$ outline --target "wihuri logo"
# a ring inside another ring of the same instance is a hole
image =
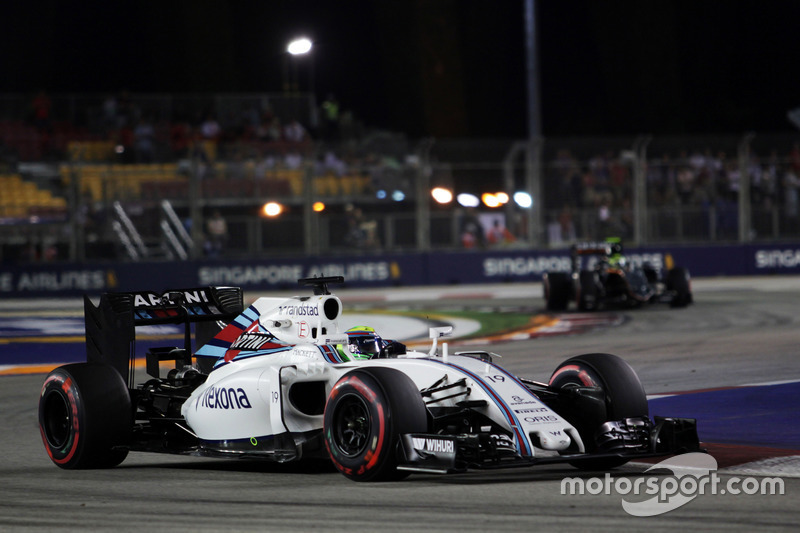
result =
[[[669,470],[673,475],[653,475],[636,478],[624,477],[613,477],[607,472],[604,478],[564,478],[561,483],[561,494],[567,495],[600,494],[610,495],[612,492],[623,495],[622,508],[629,514],[639,517],[646,517],[660,515],[676,509],[695,499],[698,495],[717,494],[749,495],[760,494],[773,495],[786,493],[783,479],[775,477],[753,478],[732,476],[724,480],[716,473],[717,461],[710,455],[703,453],[689,453],[669,458],[648,468],[645,473],[660,470]],[[642,501],[628,496],[643,496],[652,496]]]

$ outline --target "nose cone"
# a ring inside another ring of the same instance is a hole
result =
[[[559,451],[567,449],[571,443],[571,439],[564,430],[555,430],[553,431],[542,431],[536,432],[534,442],[538,441],[538,447],[547,450],[552,450]]]

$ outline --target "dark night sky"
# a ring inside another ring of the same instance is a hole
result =
[[[110,92],[125,88],[133,92],[280,92],[284,75],[284,46],[290,37],[303,32],[314,40],[314,86],[319,99],[331,92],[365,124],[405,132],[410,136],[525,137],[527,120],[525,74],[523,0],[485,0],[189,1],[35,1],[3,3],[0,7],[0,92]],[[752,0],[537,0],[543,133],[549,136],[708,133],[793,131],[785,112],[800,105],[800,2]],[[305,76],[310,72],[308,64],[298,65]]]

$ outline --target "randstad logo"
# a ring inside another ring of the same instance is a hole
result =
[[[615,493],[622,495],[622,507],[628,514],[639,517],[656,516],[677,509],[693,500],[698,496],[710,494],[715,495],[719,494],[746,495],[763,494],[768,495],[785,494],[784,480],[776,477],[766,477],[760,478],[731,476],[724,480],[716,473],[717,463],[713,456],[703,453],[690,453],[669,458],[648,468],[644,473],[667,470],[671,471],[673,475],[654,475],[637,478],[623,477],[613,477],[607,472],[604,478],[564,478],[561,483],[561,494],[567,495],[600,494],[608,495]],[[643,495],[651,498],[640,499]]]

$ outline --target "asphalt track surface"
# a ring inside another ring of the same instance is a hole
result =
[[[667,530],[686,529],[708,531],[795,530],[800,519],[800,444],[797,432],[800,398],[796,382],[800,382],[800,278],[744,278],[694,281],[695,305],[679,310],[656,306],[618,313],[599,313],[611,323],[567,334],[559,324],[581,322],[577,312],[554,317],[515,341],[480,341],[469,348],[485,348],[502,355],[498,364],[521,376],[545,381],[558,363],[571,355],[599,351],[619,354],[633,365],[652,399],[650,408],[668,415],[698,414],[701,436],[720,465],[719,476],[724,482],[747,475],[759,480],[778,475],[784,484],[784,495],[701,494],[671,512],[650,517],[634,517],[623,511],[620,493],[572,495],[561,493],[562,479],[575,476],[589,483],[605,473],[582,473],[568,466],[549,466],[443,476],[415,474],[399,483],[363,484],[351,482],[323,463],[282,465],[267,463],[142,454],[131,454],[121,466],[110,470],[66,471],[53,466],[45,454],[37,426],[37,401],[44,374],[0,375],[0,531],[222,531],[398,531]],[[520,310],[526,308],[542,313],[541,289],[536,285],[340,292],[344,304],[363,308]],[[649,465],[631,464],[615,471],[611,481],[642,479]]]

